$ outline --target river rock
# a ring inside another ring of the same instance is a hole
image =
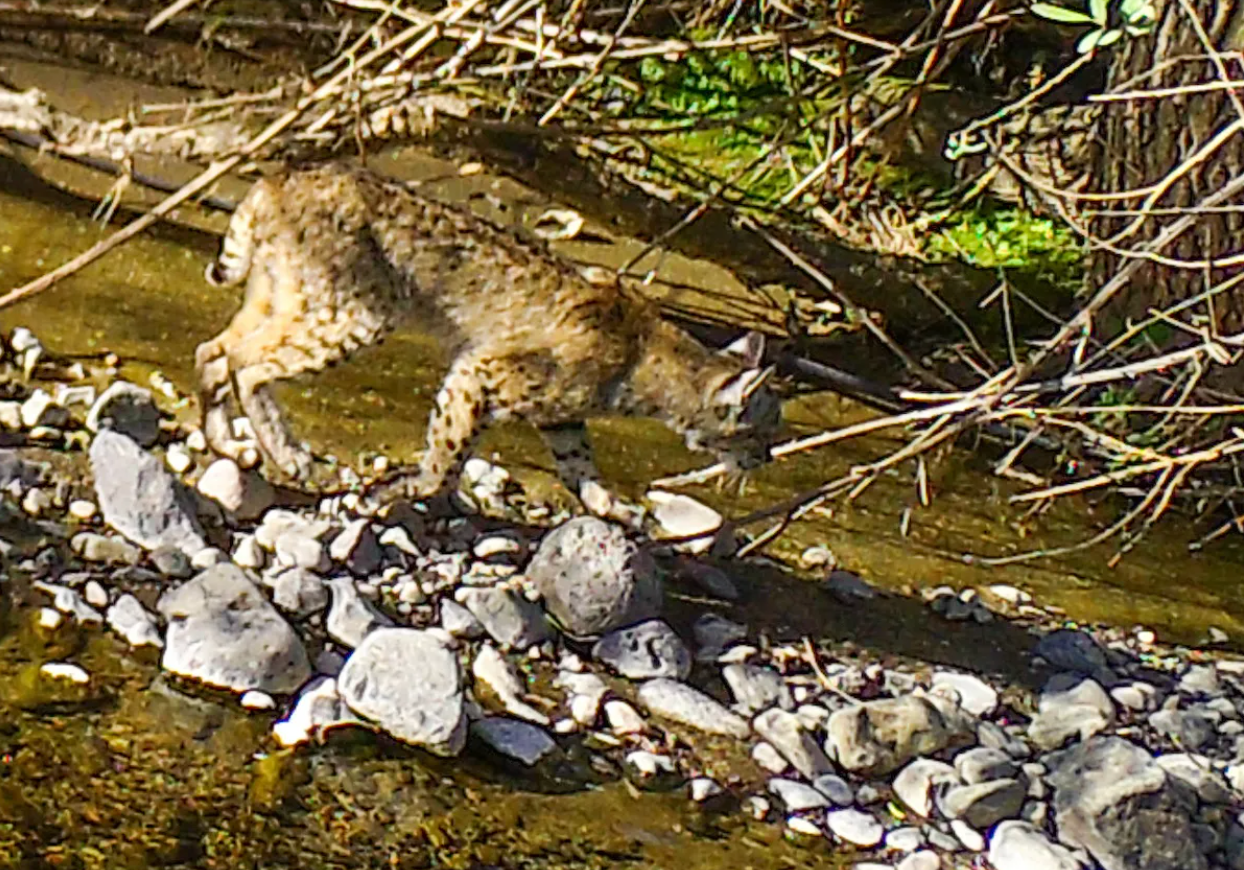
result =
[[[907,853],[913,852],[925,845],[926,839],[924,833],[919,827],[909,825],[892,829],[886,833],[884,848],[888,851]]]
[[[1007,778],[953,787],[942,794],[938,804],[944,816],[949,819],[962,819],[975,828],[988,828],[1000,820],[1018,817],[1027,795],[1026,786],[1017,779]]]
[[[124,434],[106,429],[95,435],[90,448],[90,458],[98,501],[105,521],[123,536],[149,550],[162,546],[174,546],[191,556],[206,546],[190,495],[157,459]]]
[[[109,429],[125,435],[142,447],[148,447],[155,443],[159,436],[160,413],[149,390],[123,380],[113,382],[96,400],[88,413],[86,425],[89,430],[97,433],[104,429]]]
[[[659,677],[685,679],[690,673],[692,664],[691,655],[686,646],[669,625],[663,621],[654,619],[610,632],[594,645],[591,655],[624,677],[635,680]]]
[[[356,519],[346,524],[342,531],[333,539],[329,546],[329,555],[331,559],[346,566],[356,576],[369,576],[380,568],[383,557],[383,552],[370,522],[366,519]]]
[[[1189,665],[1179,681],[1178,689],[1182,694],[1212,697],[1219,695],[1222,688],[1216,667],[1212,663],[1201,665]]]
[[[954,767],[963,783],[972,784],[998,779],[1013,777],[1017,774],[1018,768],[1015,762],[1007,753],[995,748],[980,746],[963,751],[954,758]]]
[[[543,597],[545,607],[570,636],[588,637],[659,615],[662,593],[655,564],[647,552],[628,539],[622,528],[594,517],[580,517],[563,524],[545,535],[527,568],[526,575]]]
[[[160,648],[164,645],[155,616],[146,610],[134,595],[125,592],[106,610],[105,617],[106,623],[132,647],[148,645]]]
[[[768,790],[781,800],[787,812],[800,812],[828,807],[831,803],[826,796],[816,789],[800,781],[775,776],[768,781],[767,786]]]
[[[1045,832],[1024,821],[1004,821],[994,829],[990,838],[988,857],[990,865],[997,870],[1086,870],[1087,866],[1073,851],[1051,840]]]
[[[549,719],[545,714],[527,704],[522,697],[526,690],[524,680],[506,657],[490,644],[483,643],[472,664],[472,673],[476,680],[490,687],[508,713],[518,718],[541,725],[549,725]]]
[[[289,527],[277,534],[273,542],[273,548],[276,564],[304,568],[311,571],[324,572],[330,567],[324,544],[310,526],[296,525]]]
[[[723,518],[717,511],[695,499],[685,495],[658,490],[651,490],[645,495],[653,507],[652,515],[667,537],[681,538],[696,535],[701,537],[675,545],[677,549],[692,553],[705,553],[712,547],[714,537],[712,533],[720,528]]]
[[[475,616],[465,607],[451,599],[447,598],[440,602],[440,620],[442,628],[452,636],[470,639],[478,638],[484,634],[484,627]]]
[[[630,704],[622,700],[612,699],[604,703],[605,718],[612,733],[616,735],[641,734],[647,730],[647,726],[639,712]],[[575,712],[576,720],[580,715]]]
[[[424,630],[401,628],[378,628],[367,635],[346,662],[338,680],[341,696],[355,713],[397,738],[440,755],[457,755],[464,747],[467,730],[462,673],[456,655],[434,635]]]
[[[884,829],[880,822],[870,813],[853,808],[831,810],[826,814],[825,821],[827,827],[834,836],[846,842],[865,848],[870,848],[880,843],[884,835]]]
[[[1034,655],[1044,659],[1056,668],[1100,679],[1109,683],[1112,679],[1105,650],[1089,634],[1069,629],[1059,629],[1048,634],[1039,641],[1034,648]]]
[[[276,722],[273,726],[274,737],[283,746],[289,747],[305,742],[335,727],[363,724],[346,705],[339,692],[336,678],[320,676],[313,679],[302,689],[293,708],[285,719]]]
[[[785,710],[793,710],[794,704],[790,689],[780,675],[768,668],[745,664],[728,664],[722,670],[722,676],[735,700],[735,708],[743,715],[750,716],[772,706],[778,706]]]
[[[557,744],[545,730],[528,722],[501,716],[489,716],[471,723],[470,734],[479,739],[498,753],[517,760],[528,767],[532,766],[557,749]]]
[[[1053,680],[1039,700],[1038,714],[1029,725],[1028,736],[1038,747],[1048,750],[1057,748],[1074,736],[1084,740],[1106,729],[1114,719],[1115,711],[1113,701],[1103,687],[1094,679],[1082,679],[1065,688],[1062,681]]]
[[[1170,753],[1157,756],[1156,762],[1168,775],[1181,781],[1196,792],[1201,801],[1212,804],[1229,803],[1232,799],[1231,791],[1226,779],[1215,767],[1211,759],[1205,756],[1188,753]]]
[[[643,683],[639,688],[637,694],[639,701],[653,713],[676,722],[710,733],[744,739],[750,735],[750,728],[745,720],[711,697],[684,683],[665,678],[657,678]]]
[[[608,690],[608,685],[598,675],[591,673],[580,673],[563,669],[558,672],[556,684],[568,692],[568,703],[572,718],[580,725],[589,726],[594,724],[598,716],[601,705]],[[638,730],[643,731],[643,721],[631,707],[631,712],[638,721]],[[626,702],[616,702],[622,705]]]
[[[954,785],[958,783],[958,777],[954,767],[944,762],[929,758],[916,758],[906,765],[895,778],[892,786],[895,794],[908,808],[923,818],[931,818],[933,811],[935,791],[946,785]]]
[[[455,596],[476,618],[490,637],[504,647],[514,649],[525,649],[548,638],[550,634],[548,625],[540,607],[512,591],[501,587],[460,588]]]
[[[358,648],[369,633],[378,628],[393,626],[393,620],[359,595],[355,582],[349,577],[340,576],[330,578],[325,582],[331,594],[331,603],[325,624],[328,635],[334,640],[347,647]]]
[[[160,597],[157,607],[168,623],[162,667],[175,674],[240,693],[253,689],[276,694],[292,693],[312,674],[306,652],[298,636],[242,570],[234,565],[224,564],[212,567]]]
[[[812,786],[828,798],[833,805],[840,806],[849,806],[853,804],[855,796],[851,786],[841,777],[835,774],[823,774],[815,778],[812,782]]]
[[[114,565],[135,565],[141,560],[142,551],[128,541],[116,536],[107,536],[92,532],[80,532],[71,539],[71,549],[85,561],[103,563]]]
[[[987,716],[996,709],[998,702],[998,693],[980,678],[973,675],[949,671],[938,671],[933,674],[932,681],[933,691],[940,694],[947,694],[959,703],[963,709],[975,716]]]
[[[20,489],[25,489],[38,483],[43,479],[47,470],[45,465],[31,462],[21,456],[16,450],[8,449],[0,449],[0,489],[8,490],[15,486]]]
[[[272,588],[273,602],[279,609],[296,619],[301,619],[323,610],[329,604],[329,596],[323,580],[320,576],[304,568],[292,567],[281,571],[265,582]]]
[[[1204,870],[1209,866],[1206,857],[1197,848],[1190,817],[1195,808],[1195,796],[1184,786],[1174,784],[1146,750],[1120,737],[1098,737],[1046,757],[1051,771],[1048,780],[1054,790],[1054,813],[1061,841],[1087,850],[1107,870]]]
[[[1158,733],[1168,737],[1180,747],[1187,750],[1194,751],[1201,748],[1213,739],[1218,721],[1217,716],[1202,709],[1162,709],[1155,712],[1149,717],[1149,724]]]
[[[829,719],[826,748],[832,758],[848,771],[875,776],[891,772],[917,756],[929,755],[951,746],[970,742],[974,735],[973,720],[952,702],[942,698],[913,695],[873,701],[836,711]]]
[[[70,420],[70,416],[67,410],[55,402],[54,397],[42,389],[37,389],[21,404],[20,415],[22,424],[28,429],[39,427],[51,427],[58,428],[66,426]]]
[[[829,759],[811,736],[803,728],[798,717],[794,713],[778,708],[772,708],[754,717],[753,728],[757,734],[776,748],[779,753],[804,777],[811,780],[823,774],[832,772],[832,765]]]
[[[204,471],[197,484],[197,488],[201,494],[214,501],[237,519],[247,520],[259,517],[271,506],[275,496],[272,487],[254,470],[243,471],[233,459],[221,458],[215,461]]]
[[[902,859],[894,870],[938,870],[942,867],[941,858],[938,853],[932,850],[922,849],[911,853]]]
[[[190,558],[187,554],[176,548],[166,546],[157,548],[150,553],[149,560],[152,567],[161,574],[167,577],[177,579],[187,579],[193,575],[194,571]]]

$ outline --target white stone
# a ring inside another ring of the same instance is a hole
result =
[[[287,748],[307,741],[334,727],[360,724],[360,720],[349,711],[339,694],[336,680],[330,677],[320,677],[312,680],[300,693],[293,709],[288,717],[273,724],[273,734],[278,743]]]
[[[106,608],[109,603],[109,597],[107,592],[101,584],[96,580],[92,579],[85,584],[83,591],[84,596],[87,603],[96,608]]]
[[[953,819],[950,824],[952,832],[968,851],[978,852],[984,851],[986,844],[984,836],[978,831],[962,819]]]
[[[677,538],[700,535],[693,540],[676,545],[676,547],[692,553],[705,553],[712,545],[715,531],[720,528],[723,518],[716,510],[688,496],[659,490],[651,490],[645,496],[653,505],[653,517],[668,536]]]
[[[991,866],[997,870],[1082,870],[1085,866],[1072,851],[1050,839],[1047,834],[1027,822],[1010,820],[1002,822],[995,827],[990,838],[988,857]]]
[[[64,680],[81,685],[88,683],[90,679],[89,673],[76,664],[59,662],[49,662],[42,665],[39,670],[41,674],[53,679]]]
[[[495,556],[505,554],[517,554],[522,552],[522,544],[512,538],[502,535],[492,535],[478,539],[473,546],[472,551],[475,558],[483,560]]]
[[[180,443],[173,443],[166,449],[165,456],[165,462],[168,467],[176,473],[181,474],[187,471],[192,465],[192,459],[185,446]]]
[[[256,570],[262,569],[266,562],[266,554],[253,535],[246,535],[239,538],[233,552],[233,561],[241,567]]]
[[[271,506],[275,496],[271,486],[255,471],[243,472],[231,458],[220,458],[211,464],[203,473],[198,482],[197,487],[200,493],[218,503],[227,511],[240,519],[251,519],[260,516]]]
[[[1014,586],[1007,584],[995,584],[987,587],[987,590],[996,597],[1011,604],[1023,604],[1032,602],[1032,596],[1028,593]]]
[[[956,699],[963,709],[977,716],[987,716],[998,707],[998,692],[975,675],[946,671],[938,671],[933,674],[932,685],[934,693],[947,694]]]
[[[765,741],[760,741],[753,748],[751,754],[753,761],[762,768],[776,774],[780,774],[787,770],[790,765],[777,749],[771,744]]]
[[[625,762],[643,776],[653,776],[661,772],[673,773],[675,769],[674,762],[669,757],[642,750],[637,750],[625,755]]]
[[[624,701],[615,699],[608,701],[604,704],[605,717],[612,732],[617,735],[642,734],[646,729],[645,721],[632,705]]]
[[[240,699],[240,705],[244,708],[250,710],[268,710],[275,709],[276,703],[272,696],[264,692],[256,690],[251,690],[244,693]]]
[[[723,793],[722,787],[714,780],[708,777],[695,777],[688,784],[689,795],[692,801],[701,803]]]
[[[879,821],[870,813],[853,808],[832,810],[826,813],[825,822],[831,833],[840,839],[861,847],[870,848],[879,844],[884,836],[884,829]]]
[[[457,656],[430,632],[406,628],[378,628],[366,636],[347,661],[338,681],[341,696],[353,711],[397,738],[442,755],[457,755],[464,747],[467,726],[462,675]]]
[[[98,512],[98,506],[92,501],[84,499],[74,499],[69,504],[67,509],[69,514],[80,521],[87,521],[93,518]]]
[[[807,836],[822,836],[823,832],[817,823],[811,819],[803,816],[796,815],[787,818],[786,823],[787,829],[794,833]]]
[[[929,850],[919,850],[904,857],[897,866],[895,870],[938,870],[941,866],[941,859],[936,852]]]

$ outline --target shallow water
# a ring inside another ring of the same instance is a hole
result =
[[[1074,545],[1116,518],[1116,504],[1067,499],[1035,520],[1007,500],[1018,488],[980,471],[981,462],[958,450],[930,461],[931,506],[920,507],[911,466],[883,477],[852,503],[837,502],[797,523],[767,551],[790,561],[809,544],[829,545],[843,565],[885,588],[1014,584],[1067,611],[1073,619],[1125,625],[1141,622],[1168,636],[1197,641],[1211,624],[1244,641],[1244,591],[1237,580],[1242,549],[1231,537],[1194,555],[1186,543],[1203,532],[1174,521],[1163,524],[1114,568],[1106,567],[1116,545],[999,568],[970,564],[965,555],[995,556]],[[144,383],[153,370],[164,372],[182,391],[190,391],[193,347],[222,327],[238,304],[238,293],[208,287],[201,275],[217,244],[211,235],[177,231],[140,239],[38,297],[0,312],[0,328],[28,325],[58,354],[97,358],[110,350],[122,359],[122,376]],[[352,362],[284,386],[282,395],[297,432],[320,452],[357,464],[377,452],[408,462],[421,450],[424,420],[445,364],[433,339],[408,330],[358,354]],[[85,216],[0,193],[0,288],[14,287],[97,240],[103,230]],[[752,476],[745,497],[720,493],[710,486],[687,489],[733,517],[780,501],[883,455],[900,443],[897,438],[870,437],[777,462]],[[602,473],[622,491],[638,496],[652,479],[703,465],[708,459],[687,452],[678,437],[652,421],[611,419],[593,422]],[[551,460],[532,429],[508,424],[486,432],[477,452],[500,459],[541,493],[552,491]],[[455,178],[452,166],[422,156],[394,166],[409,176],[440,179],[428,184],[434,194],[457,199],[482,190],[528,214],[539,214],[539,196],[508,182]],[[830,394],[815,394],[787,403],[788,435],[804,434],[863,420],[869,412]],[[711,265],[668,257],[659,273],[673,285],[721,287],[721,272]],[[569,245],[566,252],[586,261],[608,263],[622,260],[636,244],[624,239],[616,244]],[[180,412],[192,418],[194,406],[185,399]],[[899,533],[904,513],[910,512],[907,535]]]
[[[265,757],[267,720],[179,694],[161,683],[151,660],[131,657],[112,638],[94,635],[76,657],[107,688],[87,712],[25,707],[0,691],[0,866],[146,867],[156,865],[354,867],[366,866],[715,867],[834,866],[842,857],[784,842],[777,828],[695,815],[682,794],[637,797],[618,784],[552,796],[483,764],[448,766],[417,754],[347,737],[320,751]],[[1161,527],[1113,569],[1106,567],[1110,546],[1039,562],[992,569],[964,562],[963,553],[995,555],[1074,544],[1114,517],[1112,506],[1067,501],[1034,521],[1006,501],[1012,490],[958,452],[931,463],[932,506],[920,508],[911,467],[881,479],[852,504],[836,503],[796,524],[766,552],[790,564],[811,543],[830,546],[844,566],[899,594],[943,583],[958,587],[1013,583],[1082,621],[1149,625],[1165,638],[1200,639],[1211,624],[1244,641],[1244,597],[1238,581],[1239,546],[1227,541],[1194,556],[1185,549],[1192,532],[1173,523]],[[237,294],[208,288],[201,275],[216,246],[213,237],[178,230],[140,239],[40,296],[0,313],[0,328],[28,325],[57,354],[96,362],[108,351],[121,358],[121,375],[142,384],[157,369],[188,392],[193,346],[218,331],[237,304]],[[350,364],[288,386],[281,392],[297,431],[317,449],[357,466],[377,452],[408,462],[421,447],[423,420],[444,364],[432,340],[402,332]],[[826,637],[896,654],[1018,675],[1027,641],[1022,630],[945,624],[905,594],[848,614],[796,574],[740,570],[748,598],[726,615],[763,626],[776,638]],[[0,291],[16,286],[91,244],[103,231],[83,214],[0,192]],[[757,472],[743,498],[700,487],[687,490],[734,517],[809,489],[895,447],[899,441],[872,437],[783,461]],[[701,465],[672,433],[649,421],[613,420],[593,424],[603,473],[625,493],[640,495],[649,480]],[[551,462],[532,431],[516,424],[487,432],[477,452],[497,458],[536,492],[552,492]],[[868,412],[832,396],[814,394],[789,403],[787,415],[792,436],[863,419]],[[512,202],[521,195],[513,185],[453,178],[451,168],[422,159],[405,167],[422,176],[449,173],[438,190],[450,197],[482,188]],[[19,629],[0,635],[0,685],[13,685],[27,662]],[[662,274],[676,284],[721,283],[712,267],[669,258]],[[617,263],[636,245],[571,245],[572,254]],[[171,409],[192,418],[194,405],[186,399]],[[899,533],[903,514],[911,510],[908,534]]]

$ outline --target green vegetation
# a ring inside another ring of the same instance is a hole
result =
[[[649,151],[642,174],[657,184],[700,191],[724,187],[723,197],[743,207],[770,210],[825,158],[830,127],[844,104],[839,86],[814,92],[808,83],[827,80],[822,71],[779,52],[722,51],[693,53],[675,60],[652,57],[614,65],[593,94],[596,108],[609,118],[625,119],[628,129],[644,131]],[[1071,296],[1079,289],[1083,273],[1083,250],[1075,234],[1060,222],[981,197],[964,204],[950,204],[951,180],[901,162],[901,157],[862,148],[853,158],[847,177],[835,171],[825,205],[831,209],[830,196],[900,206],[909,222],[925,219],[930,228],[915,235],[921,254],[935,261],[958,260],[980,268],[1007,270],[1056,287]],[[868,82],[872,94],[882,87],[897,96],[910,83],[894,78]],[[809,59],[812,63],[830,63],[829,56]],[[856,118],[856,128],[867,122]]]

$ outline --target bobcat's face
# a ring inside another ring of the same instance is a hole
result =
[[[731,471],[750,470],[770,460],[769,446],[776,435],[781,423],[781,401],[766,385],[773,369],[750,367],[727,377],[712,391],[697,418],[685,433],[686,443],[693,449],[711,450]]]

